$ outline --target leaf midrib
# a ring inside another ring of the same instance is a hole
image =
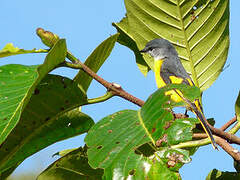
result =
[[[182,15],[181,9],[180,7],[180,3],[179,1],[181,0],[177,0],[177,8],[179,12],[179,16],[181,27],[183,34],[186,47],[187,52],[188,54],[191,70],[192,79],[195,85],[195,86],[199,87],[199,82],[198,84],[196,72],[194,68],[194,64],[193,62],[191,53],[190,48],[188,41],[188,40],[184,26]]]

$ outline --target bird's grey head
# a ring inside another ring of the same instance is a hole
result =
[[[149,54],[156,60],[164,59],[168,59],[168,57],[175,56],[179,57],[174,47],[168,40],[160,38],[156,39],[154,39],[148,42],[143,50],[139,51],[143,53],[147,53]]]

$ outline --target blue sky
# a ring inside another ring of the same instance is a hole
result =
[[[107,0],[97,1],[88,1],[66,0],[58,1],[54,0],[50,1],[45,0],[39,1],[13,1],[1,0],[0,5],[1,9],[0,14],[1,19],[0,42],[0,48],[3,48],[7,43],[12,42],[17,47],[26,49],[39,48],[46,48],[40,41],[35,34],[35,29],[39,27],[52,31],[62,37],[67,39],[67,45],[69,50],[80,59],[83,60],[93,51],[96,46],[108,37],[116,33],[115,29],[110,23],[120,21],[125,14],[124,2],[119,0],[111,1]],[[216,121],[216,127],[219,127],[234,116],[234,105],[240,88],[238,77],[240,64],[238,52],[240,39],[239,32],[239,13],[240,1],[230,1],[230,46],[228,58],[226,65],[230,65],[210,88],[204,92],[203,99],[204,111],[207,118],[214,117]],[[146,78],[139,71],[135,63],[134,54],[126,47],[117,44],[109,58],[99,71],[98,74],[108,81],[118,83],[128,92],[144,100],[146,100],[149,95],[156,90],[155,79],[151,71]],[[226,154],[223,150],[215,151],[209,145],[199,149],[197,153],[192,157],[192,162],[184,166],[180,171],[184,180],[189,180],[193,178],[199,180],[205,179],[208,172],[214,168],[225,171],[234,171],[232,158]],[[52,154],[64,149],[76,147],[83,145],[83,136],[79,136],[55,144],[37,153],[23,162],[15,171],[13,175],[31,172],[36,172],[41,171],[58,158],[52,158]],[[138,109],[138,107],[120,98],[116,97],[108,101],[100,104],[83,107],[83,111],[91,116],[96,122],[107,115],[123,109]],[[0,65],[13,63],[16,64],[38,64],[42,63],[45,55],[33,54],[8,57],[0,60]],[[104,94],[105,88],[94,81],[89,90],[88,95],[91,98],[99,96]],[[75,71],[62,68],[53,72],[55,73],[70,77],[74,77]]]

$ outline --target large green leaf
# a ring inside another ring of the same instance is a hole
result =
[[[2,172],[19,163],[34,153],[58,141],[77,135],[87,132],[90,127],[94,124],[93,120],[88,116],[82,113],[77,109],[70,111],[69,110],[86,103],[87,99],[84,93],[79,90],[78,85],[68,78],[54,75],[47,75],[36,88],[28,104],[24,110],[17,125],[7,138],[0,148],[0,171]]]
[[[0,58],[6,57],[9,56],[21,54],[34,53],[39,53],[48,52],[48,50],[42,49],[37,49],[27,50],[21,49],[17,47],[14,47],[12,43],[8,43],[1,51],[0,49]]]
[[[55,162],[51,165],[38,176],[37,180],[45,180],[49,179],[54,180],[78,179],[94,180],[98,180],[102,179],[103,171],[102,169],[94,169],[90,167],[88,163],[88,159],[85,152],[85,149],[81,148],[78,148],[78,149],[71,152],[66,155]]]
[[[100,68],[103,64],[110,54],[116,42],[119,35],[120,34],[116,34],[112,36],[102,42],[91,54],[87,59],[84,64],[90,68],[90,69],[96,73]],[[86,92],[92,80],[92,77],[91,77],[84,72],[85,71],[80,70],[74,79],[74,81],[78,83],[81,89],[85,91]]]
[[[60,39],[50,51],[47,56],[43,64],[39,66],[10,65],[1,66],[0,69],[0,145],[6,139],[9,134],[19,121],[21,114],[24,108],[28,102],[34,90],[37,85],[45,75],[56,67],[65,60],[66,52],[66,43],[64,39]]]
[[[88,152],[89,164],[94,168],[105,168],[105,179],[119,179],[128,177],[134,179],[178,179],[179,175],[176,171],[185,163],[190,161],[189,155],[188,151],[184,151],[175,149],[167,148],[170,146],[182,142],[192,140],[192,130],[198,120],[194,119],[175,119],[171,112],[171,110],[176,104],[170,101],[169,96],[165,96],[165,92],[174,89],[181,89],[185,98],[192,100],[199,96],[200,92],[198,88],[184,85],[174,85],[172,84],[160,89],[152,95],[149,98],[144,105],[139,111],[129,110],[120,111],[104,118],[92,127],[84,140],[89,148]],[[157,150],[160,145],[162,149],[149,157],[143,156],[142,152],[146,151],[142,148],[145,143],[151,143],[154,147],[153,152]],[[167,165],[171,160],[173,156],[183,158],[176,158],[170,170]]]
[[[208,88],[216,79],[221,72],[226,60],[229,46],[229,1],[227,0],[175,0],[165,1],[167,0],[125,0],[125,4],[127,12],[126,19],[114,25],[121,30],[120,33],[124,33],[135,41],[139,49],[143,48],[147,42],[155,38],[164,38],[170,41],[175,46],[183,64],[187,71],[192,77],[194,82],[202,91]],[[148,65],[152,68],[152,59],[145,55],[143,56]]]

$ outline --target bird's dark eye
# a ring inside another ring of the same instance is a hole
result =
[[[154,48],[150,47],[149,46],[148,51],[152,51],[153,49]]]

